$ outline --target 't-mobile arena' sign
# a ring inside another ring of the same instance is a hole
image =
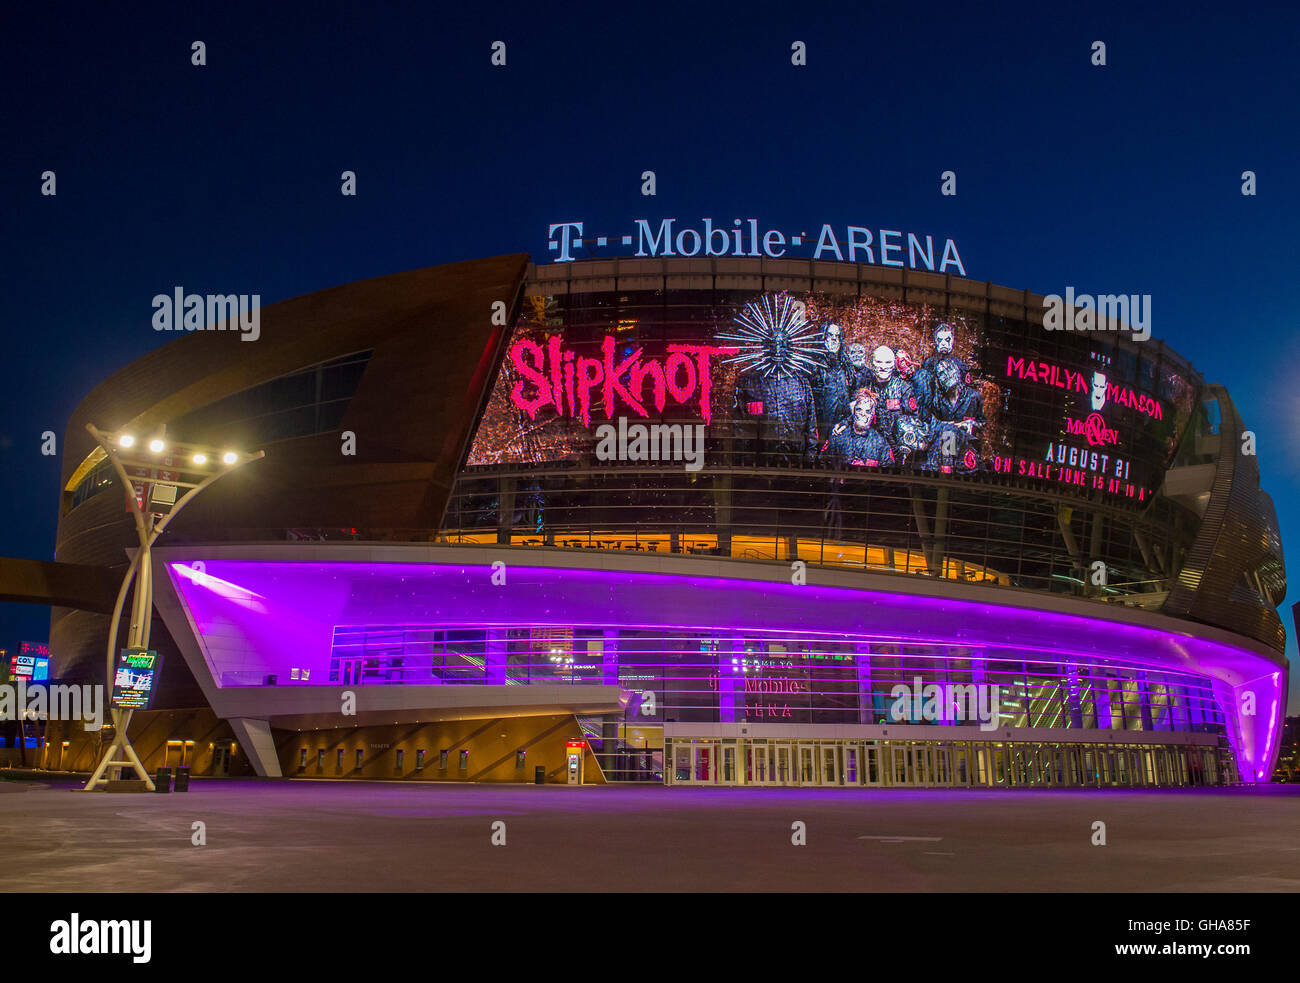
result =
[[[676,227],[677,219],[668,218],[654,228],[649,220],[635,219],[636,235],[584,237],[584,222],[562,222],[548,225],[548,249],[559,253],[555,262],[573,262],[572,249],[606,248],[613,239],[625,246],[637,245],[635,257],[690,257],[783,258],[790,248],[812,247],[812,237],[805,232],[788,235],[774,228],[760,232],[758,219],[733,219],[729,229],[725,223],[714,226],[712,218],[703,218],[700,228]],[[837,235],[837,228],[823,223],[811,258],[941,272],[953,271],[963,277],[967,276],[954,240],[945,238],[936,268],[935,238],[894,230],[849,226],[841,227],[842,235]]]

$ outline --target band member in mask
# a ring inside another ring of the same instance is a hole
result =
[[[846,347],[849,366],[847,373],[847,380],[850,393],[854,393],[858,389],[867,385],[870,380],[870,374],[867,364],[866,349],[862,344],[854,343]]]
[[[895,455],[890,444],[875,426],[877,399],[873,391],[864,387],[854,393],[850,402],[850,415],[835,426],[823,450],[825,459],[836,466],[879,467],[895,464]]]
[[[870,368],[871,376],[865,386],[874,392],[877,398],[878,429],[890,442],[892,447],[898,448],[897,425],[900,418],[906,416],[916,416],[920,411],[913,385],[896,372],[896,356],[891,348],[881,345],[872,352]]]
[[[933,422],[930,434],[930,449],[924,467],[943,472],[968,472],[980,469],[976,447],[976,431],[985,423],[981,399],[978,392],[964,382],[960,364],[954,359],[939,360],[935,367],[936,395],[932,398]]]
[[[944,359],[954,361],[964,383],[970,385],[973,381],[971,368],[954,354],[955,335],[953,327],[946,323],[939,323],[933,332],[934,352],[924,360],[912,378],[922,410],[925,415],[934,415],[930,403],[938,391],[936,373],[936,365]]]
[[[736,348],[738,354],[727,360],[740,366],[736,389],[738,417],[752,420],[755,451],[762,464],[779,467],[799,467],[811,461],[818,445],[814,399],[809,377],[817,366],[815,335],[799,311],[785,294],[748,304],[736,318],[737,330],[718,334],[718,338]]]
[[[835,424],[846,417],[849,411],[850,379],[853,370],[847,356],[840,327],[832,323],[825,328],[817,367],[812,373],[811,382],[814,398],[818,439],[819,445],[825,442]]]

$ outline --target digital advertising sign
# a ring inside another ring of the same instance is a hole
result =
[[[11,679],[23,678],[29,683],[48,681],[50,661],[47,648],[42,645],[38,647],[35,643],[22,642],[20,648],[20,653],[9,658],[9,673]]]
[[[148,709],[155,691],[162,658],[156,651],[137,649],[122,649],[116,664],[111,695],[111,707],[119,709]]]
[[[571,297],[528,297],[467,459],[469,466],[572,464],[599,460],[668,468],[681,459],[677,444],[700,440],[705,466],[832,470],[843,473],[882,471],[1006,479],[1113,500],[1147,501],[1158,488],[1195,404],[1196,386],[1183,369],[1160,362],[1156,344],[1150,358],[1095,335],[1056,336],[1034,328],[1042,343],[1029,343],[1000,320],[877,298],[753,292],[731,304],[673,311],[647,318],[633,305],[621,313],[581,308]]]

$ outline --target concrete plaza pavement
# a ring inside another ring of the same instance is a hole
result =
[[[0,782],[0,889],[9,892],[111,891],[128,883],[132,890],[172,892],[552,891],[1237,892],[1300,892],[1300,788],[1067,791],[1050,790],[588,787],[313,781],[195,780],[187,794],[83,794],[74,778],[44,777]],[[1093,823],[1106,823],[1106,846],[1093,846]],[[806,826],[806,846],[791,844],[795,821]],[[505,822],[505,846],[491,844],[496,821]],[[206,845],[192,845],[194,822],[204,823]]]

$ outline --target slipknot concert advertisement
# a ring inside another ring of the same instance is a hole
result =
[[[466,461],[469,466],[580,464],[635,467],[680,467],[669,435],[702,438],[706,468],[830,469],[840,473],[883,471],[979,476],[1144,503],[1158,487],[1194,406],[1195,386],[1178,373],[1161,371],[1155,362],[1078,335],[1068,356],[1037,353],[999,323],[991,333],[978,315],[948,313],[898,301],[768,292],[711,311],[711,317],[654,318],[611,318],[608,311],[563,310],[568,298],[528,297]]]

